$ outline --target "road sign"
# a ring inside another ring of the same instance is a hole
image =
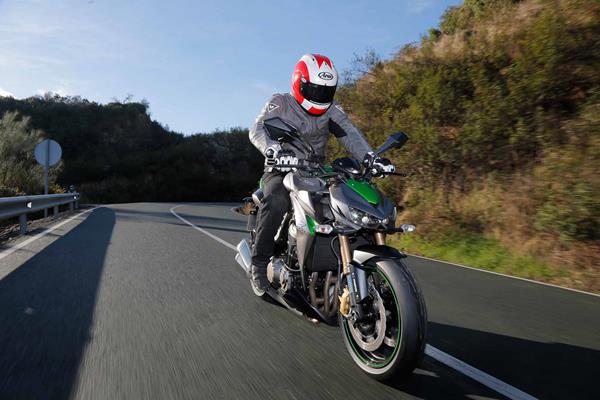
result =
[[[49,139],[45,139],[35,147],[34,153],[36,161],[44,167],[44,194],[48,195],[48,173],[49,167],[54,165],[58,163],[62,155],[62,150],[60,145],[56,141]],[[44,217],[48,217],[47,208],[44,211]]]
[[[56,141],[49,139],[45,139],[35,147],[34,153],[36,158],[37,162],[43,166],[52,166],[58,163],[62,155],[62,150],[60,145]]]

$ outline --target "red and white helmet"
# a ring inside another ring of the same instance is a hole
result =
[[[299,104],[309,113],[315,115],[320,115],[326,112],[331,105],[335,94],[338,78],[337,72],[333,64],[328,57],[316,54],[306,54],[298,61],[293,72],[291,84],[292,88],[291,92]]]

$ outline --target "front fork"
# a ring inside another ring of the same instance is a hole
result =
[[[368,294],[368,289],[367,274],[362,268],[356,268],[352,262],[352,252],[350,244],[350,240],[348,236],[339,234],[339,238],[342,263],[342,278],[342,282],[346,282],[340,297],[340,312],[345,317],[349,317],[352,310],[357,320],[364,318],[361,302]],[[385,245],[385,233],[377,232],[374,235],[375,241],[377,245]]]

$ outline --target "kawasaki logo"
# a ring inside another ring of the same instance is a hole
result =
[[[324,80],[332,80],[334,77],[332,73],[326,72],[322,72],[318,74],[318,77]]]

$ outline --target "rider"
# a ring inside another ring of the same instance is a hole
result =
[[[279,117],[297,128],[300,135],[313,146],[316,154],[324,160],[329,133],[333,134],[355,158],[362,160],[369,156],[373,161],[373,166],[384,172],[394,172],[394,167],[389,160],[376,156],[362,134],[351,122],[340,105],[333,100],[337,85],[338,75],[334,66],[328,57],[316,54],[306,54],[297,62],[292,76],[291,93],[274,94],[263,108],[249,134],[251,142],[265,157],[265,172],[262,179],[264,197],[257,218],[257,227],[252,257],[251,277],[253,285],[261,291],[265,291],[269,285],[266,274],[267,266],[273,254],[275,233],[290,205],[289,195],[283,184],[283,179],[289,168],[285,168],[285,164],[298,164],[298,155],[285,143],[281,144],[269,138],[263,125],[265,119]]]

